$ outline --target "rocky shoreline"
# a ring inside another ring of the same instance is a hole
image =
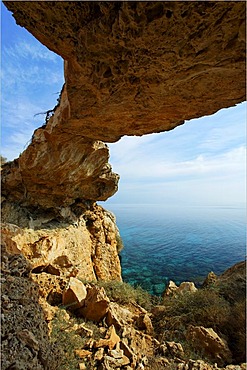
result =
[[[2,273],[1,277],[2,291],[2,369],[38,369],[60,370],[87,369],[140,369],[148,369],[208,370],[215,369],[242,370],[246,369],[244,349],[243,326],[245,292],[245,262],[239,263],[218,277],[210,272],[202,289],[197,289],[192,282],[184,282],[178,287],[171,281],[167,287],[162,299],[152,297],[142,290],[137,290],[120,281],[105,282],[101,281],[87,282],[79,277],[51,274],[52,270],[34,271],[31,260],[27,260],[21,252],[13,252],[13,245],[6,238],[2,244]],[[214,328],[201,325],[203,320],[212,324]],[[239,328],[234,327],[238,323]]]

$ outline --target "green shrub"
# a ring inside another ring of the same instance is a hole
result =
[[[117,252],[120,253],[124,247],[124,244],[122,239],[120,235],[121,234],[117,234],[116,236],[117,248]]]
[[[230,348],[237,363],[241,363],[246,362],[246,301],[245,300],[236,303],[231,307],[231,311],[229,319],[226,324],[224,328],[224,332],[228,337],[228,343]]]
[[[85,323],[85,320],[81,318],[72,317],[68,320],[67,314],[65,309],[60,308],[52,321],[51,342],[56,348],[60,354],[58,361],[58,365],[59,370],[78,370],[78,363],[81,362],[75,353],[75,349],[82,349],[88,341],[90,337],[75,334],[75,332],[71,331],[65,331],[75,324]],[[101,335],[97,326],[91,322],[86,322],[86,328],[93,330],[93,338],[97,340],[101,337]],[[89,363],[87,369],[93,368]]]
[[[222,331],[229,317],[230,311],[230,306],[228,302],[214,291],[203,289],[193,293],[189,293],[175,297],[167,297],[164,301],[165,310],[159,316],[154,318],[154,324],[157,332],[161,337],[169,337],[169,340],[183,340],[185,337],[185,333],[189,325],[209,327],[213,328],[219,335]]]
[[[144,290],[139,286],[135,288],[130,285],[130,284],[122,282],[116,281],[105,282],[101,281],[102,282],[98,282],[99,285],[104,287],[107,295],[111,301],[114,301],[120,304],[136,303],[148,310],[150,309],[152,305],[151,301],[151,297],[149,293]]]

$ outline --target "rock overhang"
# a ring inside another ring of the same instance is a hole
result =
[[[245,100],[245,2],[220,2],[216,1],[204,2],[168,2],[68,2],[64,1],[52,2],[27,2],[5,1],[5,5],[12,11],[17,23],[24,27],[46,46],[63,57],[65,61],[65,77],[70,108],[70,116],[65,129],[76,131],[87,137],[108,142],[117,141],[122,135],[140,135],[172,129],[185,120],[211,114],[224,107],[228,107]]]
[[[125,135],[139,135],[170,130],[181,124],[186,120],[212,114],[220,109],[232,106],[245,100],[246,75],[245,50],[245,30],[246,2],[200,2],[110,2],[89,2],[43,1],[31,2],[5,1],[5,5],[12,12],[18,24],[24,27],[46,46],[65,59],[65,85],[61,95],[60,104],[45,127],[35,132],[31,143],[7,174],[3,172],[4,192],[14,200],[21,200],[22,204],[34,204],[48,208],[60,203],[63,207],[72,204],[75,199],[104,200],[117,191],[118,176],[112,173],[108,161],[108,148],[99,141],[113,142]]]

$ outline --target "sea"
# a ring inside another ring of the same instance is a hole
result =
[[[245,207],[211,206],[199,207],[195,206],[187,207],[179,206],[120,204],[107,204],[106,208],[114,213],[117,219],[117,223],[124,245],[123,249],[120,254],[123,280],[134,286],[140,286],[153,295],[161,295],[170,279],[179,284],[184,281],[191,281],[200,287],[210,270],[219,275],[236,263],[244,260],[246,256],[246,211]]]

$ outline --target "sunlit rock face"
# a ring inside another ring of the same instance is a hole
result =
[[[39,274],[43,272],[49,274],[66,278],[71,277],[76,277],[90,281],[102,280],[107,281],[114,280],[121,281],[121,268],[118,254],[120,237],[115,218],[112,214],[101,207],[94,204],[86,210],[82,208],[79,216],[75,209],[65,208],[61,209],[60,216],[50,211],[32,213],[28,210],[22,207],[14,206],[10,203],[4,202],[2,208],[3,213],[2,222],[2,231],[1,240],[3,245],[8,252],[12,254],[22,254],[30,264],[32,272]]]
[[[45,209],[59,207],[65,207],[79,201],[84,201],[105,200],[117,191],[119,176],[111,171],[111,167],[108,162],[109,156],[109,151],[107,145],[100,141],[96,141],[75,133],[62,131],[64,124],[66,124],[68,116],[68,105],[66,88],[64,88],[61,95],[60,104],[56,109],[53,116],[49,120],[46,125],[36,130],[33,135],[31,143],[18,159],[11,163],[6,164],[2,171],[2,193],[8,200],[21,203],[24,206],[40,207]]]
[[[245,2],[192,1],[142,2],[54,2],[44,1],[32,2],[6,1],[5,5],[13,12],[17,23],[24,27],[46,46],[63,57],[65,61],[65,77],[68,95],[68,117],[63,123],[63,134],[82,135],[92,139],[114,142],[124,135],[138,135],[169,130],[189,119],[211,114],[224,107],[229,107],[245,100]]]

